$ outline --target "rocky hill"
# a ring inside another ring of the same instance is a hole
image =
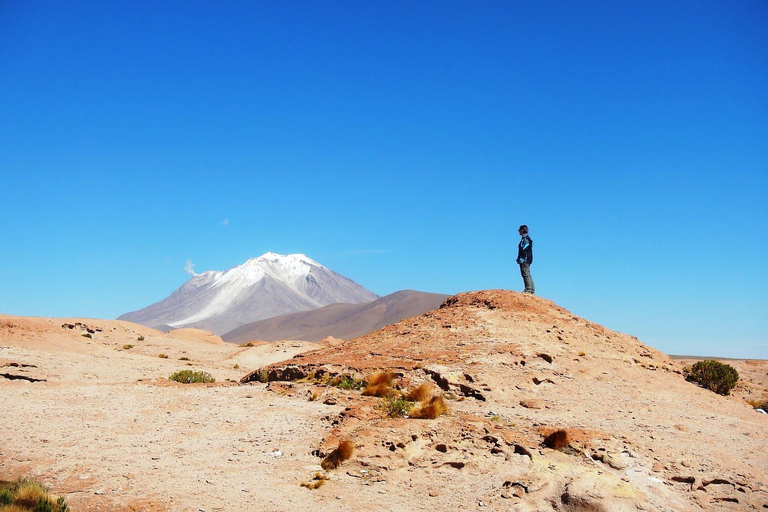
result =
[[[631,336],[612,331],[578,317],[545,299],[508,291],[496,290],[456,295],[445,301],[441,308],[345,343],[300,355],[249,374],[242,382],[266,375],[270,381],[304,381],[292,388],[297,395],[331,375],[368,380],[382,369],[394,374],[393,387],[406,391],[424,383],[448,398],[449,414],[433,420],[381,419],[382,399],[351,392],[342,393],[345,407],[323,445],[330,450],[340,439],[351,439],[359,449],[346,474],[374,474],[403,486],[421,476],[422,494],[450,495],[466,509],[481,503],[509,510],[754,510],[768,507],[768,456],[763,448],[768,438],[768,419],[738,398],[720,396],[685,381],[676,362]],[[766,388],[742,381],[738,393],[764,397]],[[547,448],[547,436],[556,432],[566,440]]]
[[[0,425],[0,481],[26,477],[40,479],[78,511],[196,512],[200,510],[335,511],[359,510],[672,511],[735,511],[768,509],[768,418],[745,401],[768,401],[767,361],[730,361],[743,376],[731,396],[720,396],[684,380],[681,364],[635,339],[583,319],[542,298],[497,289],[451,296],[437,309],[349,341],[254,343],[252,347],[225,343],[211,333],[188,328],[166,333],[124,321],[0,317],[0,392],[4,420]],[[216,383],[187,385],[169,381],[171,373],[185,369],[210,372]]]

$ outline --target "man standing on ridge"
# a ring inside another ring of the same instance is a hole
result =
[[[534,283],[531,276],[530,269],[533,259],[532,247],[533,243],[531,239],[528,235],[528,229],[527,225],[521,225],[518,230],[518,232],[521,236],[521,240],[518,247],[518,251],[517,262],[519,265],[525,288],[523,293],[535,294]]]

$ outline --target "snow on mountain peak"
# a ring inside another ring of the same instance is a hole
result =
[[[166,324],[174,327],[195,326],[208,329],[221,334],[248,322],[292,312],[303,311],[339,302],[350,303],[361,303],[375,300],[378,296],[349,279],[332,271],[303,254],[283,255],[271,252],[266,253],[225,271],[208,271],[195,275],[165,300],[138,311],[126,314],[120,318],[150,325]]]

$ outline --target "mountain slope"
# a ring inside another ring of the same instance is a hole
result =
[[[172,328],[193,327],[209,330],[217,334],[223,334],[247,323],[284,314],[310,310],[336,303],[363,303],[375,300],[378,296],[349,279],[334,272],[302,254],[283,255],[267,253],[226,271],[209,271],[196,275],[165,299],[140,310],[121,315],[118,319],[130,321],[151,327],[166,325]]]
[[[226,342],[243,343],[254,340],[268,341],[289,340],[318,341],[328,336],[344,339],[357,337],[412,316],[418,315],[437,308],[449,296],[441,294],[436,294],[407,290],[394,293],[368,303],[360,304],[334,304],[310,311],[279,316],[246,324],[221,336]]]

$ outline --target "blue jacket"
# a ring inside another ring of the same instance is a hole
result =
[[[527,234],[522,236],[521,240],[518,246],[518,252],[517,263],[522,264],[526,263],[531,265],[533,261],[533,255],[532,251],[533,241]]]

